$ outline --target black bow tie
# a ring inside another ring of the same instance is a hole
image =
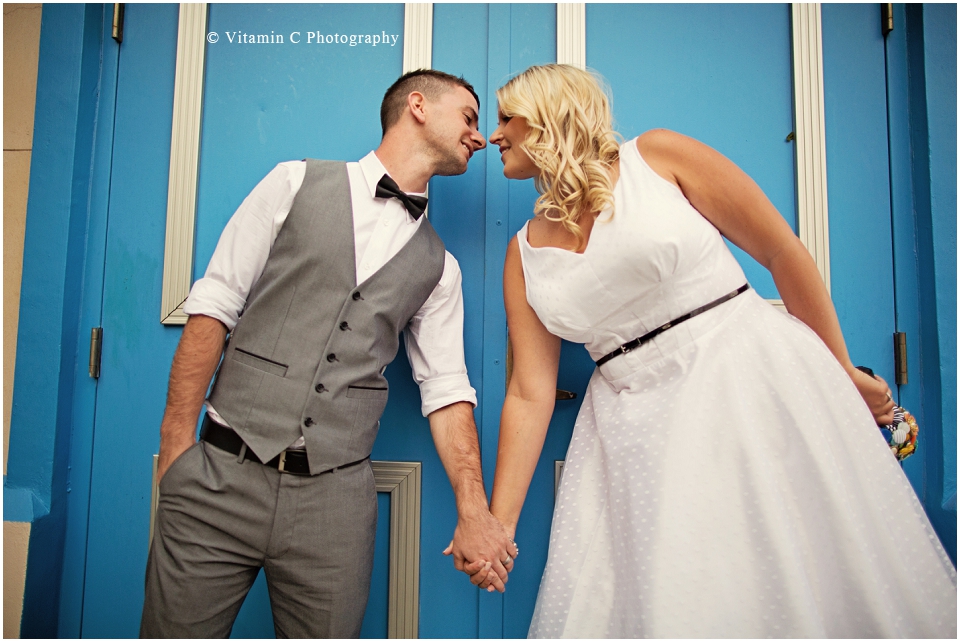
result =
[[[425,196],[410,195],[402,191],[394,180],[385,173],[378,183],[375,196],[379,198],[397,198],[404,206],[412,217],[416,220],[422,215],[426,208],[428,200]]]

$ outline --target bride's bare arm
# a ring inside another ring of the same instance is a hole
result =
[[[802,243],[756,183],[734,163],[712,148],[691,138],[665,130],[653,130],[638,137],[637,146],[644,159],[661,176],[677,185],[693,206],[725,236],[769,270],[788,311],[807,325],[822,339],[851,378],[879,424],[892,422],[892,406],[887,385],[856,370],[849,357],[834,307],[812,258]]]
[[[518,243],[515,237],[508,247],[504,271],[504,297],[511,344],[513,348],[513,368],[501,417],[497,464],[490,511],[502,522],[508,533],[513,536],[525,497],[540,455],[556,399],[556,387],[560,347],[560,339],[548,332],[527,301]]]

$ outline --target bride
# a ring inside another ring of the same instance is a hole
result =
[[[530,67],[499,90],[499,125],[489,141],[499,147],[507,179],[534,179],[540,195],[532,218],[508,246],[503,291],[515,364],[502,414],[498,458],[491,509],[513,535],[553,410],[561,338],[584,344],[596,364],[570,443],[552,525],[549,554],[529,635],[537,637],[956,637],[956,573],[913,491],[875,425],[892,421],[893,402],[887,384],[857,371],[849,359],[833,306],[810,255],[757,185],[727,158],[693,139],[665,130],[653,130],[621,145],[615,140],[607,97],[593,75],[565,65]],[[778,312],[751,290],[722,237],[740,246],[770,271],[790,315]],[[473,582],[486,587],[488,571],[478,570]]]

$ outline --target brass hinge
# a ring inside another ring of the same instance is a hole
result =
[[[114,3],[114,10],[112,28],[112,36],[118,43],[122,43],[123,37],[124,7],[124,3]]]
[[[102,337],[103,331],[102,327],[94,327],[91,331],[89,365],[89,376],[96,379],[100,377],[100,370],[102,347]]]
[[[882,34],[885,38],[894,28],[893,13],[893,3],[880,3],[881,15],[881,26]]]
[[[897,385],[904,385],[908,383],[907,351],[906,334],[902,332],[894,332],[894,339],[895,376]]]

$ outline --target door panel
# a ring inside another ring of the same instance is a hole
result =
[[[587,65],[602,74],[611,86],[616,127],[627,140],[649,129],[662,126],[695,137],[725,154],[755,179],[794,230],[797,226],[794,148],[787,135],[793,131],[793,111],[790,5],[714,5],[588,4],[586,9]],[[892,366],[889,336],[893,332],[891,255],[887,205],[886,142],[882,45],[874,16],[853,9],[835,17],[832,6],[824,8],[824,45],[826,85],[831,242],[831,266],[835,298],[850,349],[857,362],[881,364],[877,371],[885,377]],[[553,497],[554,459],[563,459],[583,393],[594,366],[584,348],[563,343],[558,387],[577,392],[578,400],[558,403],[518,530],[518,539],[525,551],[508,588],[516,592],[504,602],[504,637],[525,636],[535,601],[534,590],[545,560],[549,500]],[[530,215],[535,194],[529,183],[510,185],[510,229],[514,233]],[[751,283],[765,298],[780,298],[768,272],[742,251],[730,245]],[[868,189],[871,196],[852,204],[849,200]],[[846,42],[854,32],[856,43]],[[862,39],[870,45],[859,50]]]
[[[480,637],[525,637],[545,561],[553,508],[553,460],[564,458],[579,402],[558,404],[517,528],[516,539],[522,553],[503,596],[481,593]],[[502,176],[502,165],[495,147],[487,153],[488,225],[487,268],[486,330],[484,340],[488,353],[484,375],[483,421],[484,473],[489,492],[493,481],[500,413],[504,397],[507,339],[502,294],[503,263],[508,242],[531,215],[537,195],[532,181],[509,181]],[[496,128],[497,116],[494,91],[512,77],[531,65],[553,63],[556,59],[556,10],[553,4],[490,5],[490,41],[489,108],[484,114],[488,135]],[[564,355],[572,348],[575,355],[584,351],[578,346],[565,346]]]
[[[161,284],[165,212],[171,128],[178,11],[177,5],[129,5],[126,10],[125,41],[119,59],[118,86],[102,308],[103,348],[94,430],[86,564],[81,635],[92,637],[135,637],[139,630],[148,539],[152,455],[156,452],[170,362],[180,332],[157,323]]]
[[[402,40],[395,46],[319,44],[312,32],[403,34],[403,10],[401,5],[247,5],[213,4],[209,7],[208,32],[218,33],[218,41],[207,45],[197,215],[194,279],[202,277],[225,223],[256,183],[278,162],[299,158],[356,159],[373,149],[379,140],[378,114],[383,91],[397,76],[402,63]],[[273,637],[273,628],[265,577],[261,572],[237,619],[232,637]],[[371,605],[361,633],[365,638],[386,636],[387,584],[386,541],[379,541]],[[381,495],[377,535],[389,537],[389,501]],[[245,33],[270,34],[274,44],[247,44],[242,41]],[[386,412],[383,425],[391,425],[394,414]],[[392,386],[392,397],[405,393]],[[398,459],[388,454],[374,459]]]
[[[177,5],[138,5],[128,7],[120,73],[113,187],[104,301],[105,342],[94,452],[83,635],[133,637],[138,630],[148,538],[151,454],[156,452],[169,366],[181,329],[155,323],[160,289],[178,15]],[[403,32],[402,5],[305,6],[211,5],[208,30],[220,34],[218,43],[208,43],[198,197],[195,278],[202,274],[225,222],[256,182],[279,161],[307,157],[357,159],[379,142],[379,106],[384,90],[401,72],[402,40],[392,49],[308,44],[306,31],[327,28],[343,33]],[[456,519],[452,494],[420,410],[419,393],[402,352],[388,373],[392,392],[373,459],[423,461],[422,527],[431,557],[442,557],[448,577],[455,574],[449,561],[438,554],[451,536]],[[363,632],[368,637],[386,635],[389,498],[381,494],[373,592]],[[239,637],[273,636],[266,586],[261,573],[239,615],[232,635]],[[227,32],[286,33],[284,44],[242,45],[228,42]],[[476,619],[460,617],[446,635],[475,635]],[[465,274],[482,275],[482,263],[460,256]],[[424,603],[434,602],[428,591],[445,592],[444,582],[421,588]],[[454,216],[446,233],[467,238]],[[288,41],[291,31],[302,31],[300,44]],[[457,586],[476,591],[458,576]],[[442,207],[432,207],[434,217],[443,217]],[[141,419],[134,428],[129,418]]]
[[[824,4],[822,8],[825,103],[830,224],[832,295],[853,363],[869,366],[895,388],[892,334],[895,330],[891,219],[884,40],[878,25],[879,8],[873,4]]]
[[[605,76],[613,89],[615,118],[619,130],[628,140],[652,128],[667,128],[698,139],[729,157],[758,183],[794,230],[797,226],[793,143],[786,140],[793,127],[790,7],[784,4],[718,5],[669,4],[615,5],[595,4],[587,7],[587,64]],[[768,272],[738,248],[731,246],[753,287],[765,298],[779,298]]]
[[[402,64],[403,6],[399,4],[285,5],[210,4],[207,31],[218,34],[218,41],[207,45],[197,213],[194,277],[201,278],[224,225],[248,193],[278,162],[308,157],[337,160],[356,160],[378,145],[380,138],[379,109],[384,90],[399,76]],[[401,35],[396,46],[320,44],[306,42],[309,30],[335,33],[386,33]],[[284,36],[283,44],[231,44],[228,40],[247,32]],[[289,38],[297,31],[298,45]]]
[[[605,77],[612,91],[615,126],[627,141],[654,127],[665,127],[696,137],[729,155],[748,172],[753,172],[790,224],[796,229],[793,148],[784,140],[792,128],[789,13],[787,7],[737,7],[721,6],[588,4],[586,19],[587,65]],[[557,387],[577,393],[577,399],[558,402],[518,528],[518,540],[524,552],[510,583],[504,605],[504,637],[526,636],[546,556],[553,505],[556,461],[564,459],[573,426],[594,365],[583,346],[563,342]],[[536,194],[531,181],[510,183],[510,230],[514,234],[531,215]],[[764,297],[778,297],[768,273],[740,250],[734,249],[751,281]],[[743,115],[746,95],[750,97],[750,121]],[[520,63],[513,70],[520,72],[528,65]],[[717,23],[736,29],[718,30]],[[763,63],[746,64],[760,58]]]
[[[464,345],[467,370],[480,404],[474,412],[478,427],[482,426],[483,401],[485,396],[483,350],[485,256],[484,231],[486,218],[485,183],[485,164],[489,154],[485,150],[475,153],[464,175],[432,178],[429,186],[429,217],[446,247],[456,258],[461,268],[465,318]],[[434,449],[429,444],[425,447],[431,464],[424,472],[423,494],[424,508],[421,532],[420,637],[477,637],[479,611],[477,590],[463,574],[454,569],[451,558],[439,554],[450,541],[457,522],[453,492]],[[480,100],[480,121],[488,114],[492,99],[486,89],[487,6],[482,4],[436,4],[433,10],[432,68],[463,77],[474,86]],[[409,375],[410,369],[399,361],[387,371],[409,383],[411,407],[403,412],[419,417],[419,395]],[[401,447],[410,437],[400,432],[386,432],[384,423],[374,453],[382,446]],[[425,443],[431,440],[425,424],[417,434]]]

